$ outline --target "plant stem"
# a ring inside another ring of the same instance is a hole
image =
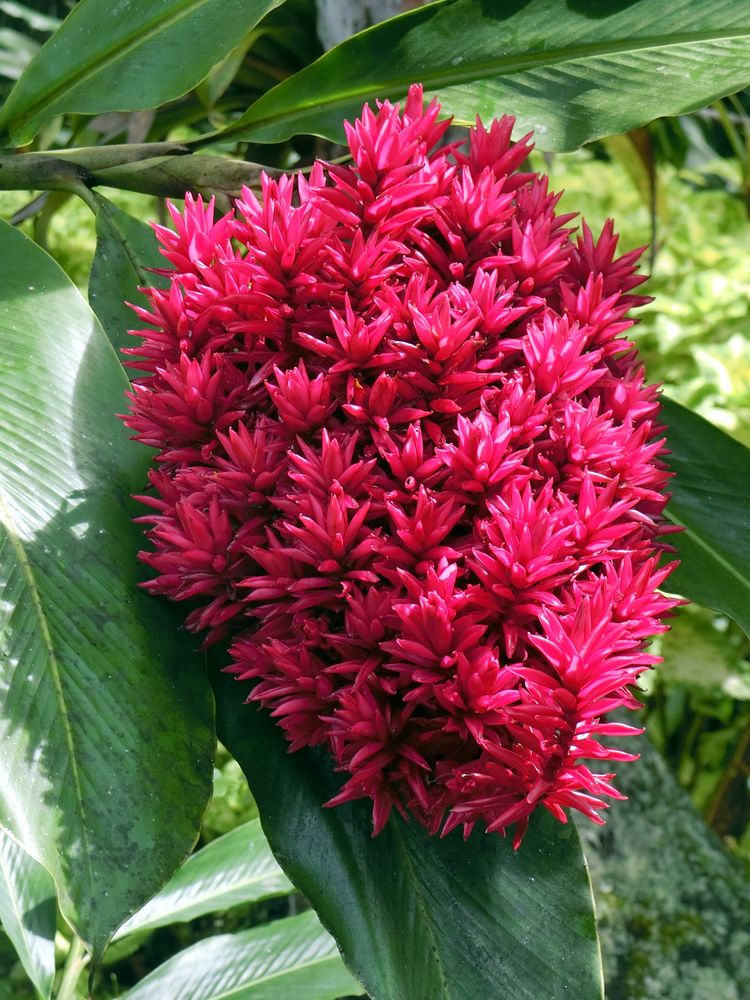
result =
[[[88,962],[88,958],[83,944],[76,935],[71,944],[65,963],[62,980],[55,1000],[73,1000],[79,979]]]
[[[742,732],[729,762],[717,784],[705,813],[705,818],[708,825],[713,825],[717,817],[724,798],[733,780],[741,770],[744,758],[750,747],[750,717]]]
[[[76,183],[71,185],[70,191],[78,196],[90,209],[95,216],[99,207],[96,196],[91,187],[83,183]]]
[[[71,191],[80,194],[82,186],[89,189],[102,185],[170,198],[183,198],[188,191],[239,196],[243,185],[258,186],[261,167],[253,163],[216,156],[191,154],[185,147],[167,143],[154,143],[129,146],[112,146],[59,150],[48,153],[0,153],[0,190]]]

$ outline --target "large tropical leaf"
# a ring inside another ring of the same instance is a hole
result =
[[[23,21],[32,30],[45,33],[50,33],[57,29],[61,23],[58,18],[33,9],[24,4],[19,3],[14,0],[0,0],[0,11],[9,17]]]
[[[309,911],[298,916],[280,920],[247,931],[208,938],[184,950],[158,968],[124,996],[123,1000],[268,1000],[332,1000],[348,994],[359,994],[360,988],[344,967],[334,941],[320,925],[314,913]]]
[[[96,113],[154,108],[187,92],[207,75],[212,66],[238,45],[255,23],[284,0],[122,0],[116,4],[106,0],[81,0],[26,68],[0,112],[0,135],[6,136],[5,144],[23,144],[31,140],[40,126],[57,114],[65,112]]]
[[[305,750],[289,756],[284,736],[266,713],[243,705],[243,687],[225,676],[214,677],[220,738],[245,770],[270,844],[281,865],[316,909],[324,925],[335,935],[347,963],[374,1000],[455,1000],[460,997],[535,1000],[569,993],[578,1000],[601,998],[601,972],[591,892],[583,856],[573,825],[562,826],[548,817],[536,817],[520,850],[514,853],[508,841],[478,831],[465,843],[458,831],[444,839],[429,838],[421,828],[394,818],[377,838],[372,838],[369,809],[362,802],[329,810],[323,807],[341,785],[325,756]]]
[[[687,529],[672,537],[682,564],[670,577],[666,585],[695,601],[725,613],[736,620],[750,636],[750,450],[704,419],[671,400],[662,398],[663,416],[668,427],[669,465],[676,474],[670,485],[672,497],[667,509],[668,520]]]
[[[376,26],[343,43],[263,96],[225,133],[272,142],[306,131],[335,139],[342,137],[342,119],[354,117],[365,101],[386,97],[401,98],[411,82],[422,82],[428,96],[439,95],[445,113],[454,114],[459,123],[472,124],[477,114],[487,119],[509,112],[517,116],[519,132],[534,128],[541,149],[570,149],[594,138],[626,131],[659,116],[683,113],[750,84],[750,6],[731,0],[638,0],[618,4],[601,0],[573,3],[566,0],[512,0],[503,4],[470,0],[442,0]]]
[[[167,280],[146,270],[166,266],[166,262],[159,252],[155,234],[149,226],[130,215],[102,196],[95,195],[97,207],[96,224],[96,251],[92,264],[88,290],[89,302],[116,350],[133,345],[126,332],[139,324],[135,314],[128,304],[139,300],[138,288],[147,285],[161,287]]]
[[[26,973],[42,997],[50,998],[55,972],[54,940],[57,914],[54,884],[48,872],[25,852],[6,834],[0,831],[0,923],[13,944]]]
[[[292,892],[294,888],[276,862],[261,829],[260,822],[256,819],[240,826],[215,840],[191,856],[161,891],[119,929],[116,938],[182,921],[187,921],[208,913],[226,910],[230,907]]]
[[[131,522],[130,494],[142,488],[148,457],[113,414],[122,408],[126,377],[112,348],[87,304],[58,265],[22,234],[2,222],[0,248],[4,266],[0,295],[0,759],[0,824],[54,876],[64,916],[96,955],[119,924],[160,888],[192,848],[210,792],[213,743],[210,690],[188,642],[162,607],[139,590],[135,556],[141,532]]]

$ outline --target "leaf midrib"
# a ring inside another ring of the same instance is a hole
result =
[[[725,570],[728,574],[732,576],[750,593],[750,580],[746,577],[716,549],[708,544],[695,529],[680,519],[667,507],[665,517],[675,525],[686,529],[691,540],[701,548]]]
[[[55,101],[63,94],[74,89],[96,74],[102,66],[125,57],[142,43],[148,43],[163,30],[177,23],[185,17],[203,7],[211,0],[184,0],[181,4],[154,18],[144,26],[132,32],[100,53],[94,61],[61,79],[57,85],[45,90],[43,94],[29,104],[23,112],[10,118],[8,126],[16,129],[34,118],[40,109]],[[0,123],[3,123],[4,116],[0,114]],[[70,14],[76,16],[76,8]]]
[[[410,855],[402,834],[397,825],[393,822],[393,836],[404,861],[404,868],[408,881],[412,883],[414,892],[415,904],[421,915],[429,938],[432,944],[432,951],[435,961],[435,966],[440,977],[442,988],[442,997],[446,1000],[451,1000],[451,995],[448,985],[447,976],[441,958],[441,950],[427,909],[421,895],[421,887]]]
[[[610,55],[621,55],[648,49],[671,48],[711,41],[750,39],[750,26],[735,31],[685,32],[680,34],[650,36],[629,42],[624,39],[571,46],[471,63],[462,62],[459,68],[443,67],[439,73],[421,73],[421,81],[427,89],[443,86],[451,86],[493,76],[505,76],[530,68]],[[249,126],[260,127],[306,111],[347,105],[355,98],[365,100],[408,87],[413,81],[412,75],[392,77],[378,82],[376,87],[356,87],[328,98],[303,100],[294,106],[260,118],[252,118],[252,108],[247,112],[247,116],[221,132],[224,137]],[[380,26],[375,25],[357,37],[378,31]],[[319,62],[328,58],[327,54],[319,58]]]
[[[24,548],[11,511],[0,492],[0,522],[5,530],[27,584],[34,610],[39,622],[39,633],[48,658],[48,665],[56,695],[71,768],[72,781],[80,818],[80,828],[84,857],[90,885],[95,886],[91,856],[91,846],[89,841],[81,779],[69,710],[64,691],[59,660],[57,655],[33,568]]]

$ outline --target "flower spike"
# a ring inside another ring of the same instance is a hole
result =
[[[157,452],[142,518],[151,547],[140,558],[154,571],[146,590],[191,604],[185,627],[203,634],[205,644],[229,640],[232,671],[281,727],[291,751],[321,745],[344,780],[330,807],[365,797],[372,803],[373,832],[382,830],[393,810],[422,824],[432,834],[511,831],[518,847],[534,811],[542,807],[563,823],[572,808],[599,823],[608,800],[619,798],[610,767],[634,758],[607,740],[639,732],[608,717],[617,708],[638,706],[629,687],[658,660],[648,651],[649,638],[663,631],[676,602],[659,591],[672,567],[659,562],[669,530],[663,518],[668,482],[656,387],[649,386],[628,333],[633,308],[642,304],[637,250],[618,256],[613,224],[575,236],[545,178],[525,169],[531,136],[513,144],[511,116],[471,129],[464,144],[444,141],[449,123],[414,85],[402,107],[385,100],[346,126],[351,162],[315,165],[307,177],[263,177],[260,198],[246,189],[231,213],[216,220],[213,202],[187,196],[183,213],[170,205],[172,228],[157,226],[169,289],[146,288],[128,358],[137,372],[125,421],[134,436]]]

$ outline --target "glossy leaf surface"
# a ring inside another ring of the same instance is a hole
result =
[[[673,496],[666,511],[670,521],[687,529],[672,538],[681,562],[680,568],[668,578],[667,586],[695,601],[725,613],[736,620],[750,636],[750,450],[704,419],[672,400],[662,399],[663,418],[668,427],[667,440],[671,452],[667,462],[676,475],[669,486]]]
[[[55,972],[54,942],[57,914],[54,883],[48,872],[25,852],[6,834],[0,831],[0,923],[13,944],[21,964],[40,995],[45,998],[50,998]]]
[[[166,281],[145,269],[163,267],[168,264],[158,251],[158,246],[154,232],[150,227],[97,194],[96,239],[96,251],[92,264],[88,290],[89,303],[116,350],[134,344],[126,331],[140,325],[140,321],[127,303],[139,303],[138,287],[148,285],[162,287]]]
[[[55,877],[62,913],[97,956],[114,930],[161,887],[193,847],[210,793],[214,741],[210,692],[191,640],[177,631],[172,613],[139,590],[136,554],[141,538],[130,495],[144,487],[147,452],[133,441],[114,413],[122,408],[127,381],[119,361],[89,307],[58,265],[22,234],[2,222],[0,240],[4,271],[0,297],[0,746],[0,824]]]
[[[279,920],[247,931],[211,937],[184,950],[158,968],[124,996],[123,1000],[269,1000],[331,1000],[360,992],[360,988],[346,970],[333,940],[320,925],[314,913],[309,911],[298,916]]]
[[[107,0],[81,0],[27,67],[0,112],[0,134],[4,133],[11,144],[20,145],[31,140],[41,125],[55,115],[66,112],[96,114],[109,111],[126,111],[153,108],[184,94],[201,81],[208,71],[239,43],[256,22],[284,0],[122,0],[114,4]]]
[[[258,820],[252,820],[213,841],[191,856],[160,892],[120,928],[116,937],[192,919],[208,913],[227,910],[233,906],[289,893],[295,890],[273,857]]]
[[[376,26],[349,39],[263,96],[226,132],[260,141],[278,141],[297,133],[311,133],[341,140],[343,119],[353,120],[366,100],[403,97],[410,83],[422,82],[428,96],[438,95],[445,113],[455,115],[458,124],[473,124],[477,113],[486,121],[506,113],[516,115],[519,134],[533,128],[540,149],[571,149],[594,138],[624,132],[659,116],[680,114],[742,88],[750,82],[750,6],[730,0],[636,0],[622,4],[599,0],[575,4],[566,0],[513,0],[503,3],[472,0],[441,0]]]

